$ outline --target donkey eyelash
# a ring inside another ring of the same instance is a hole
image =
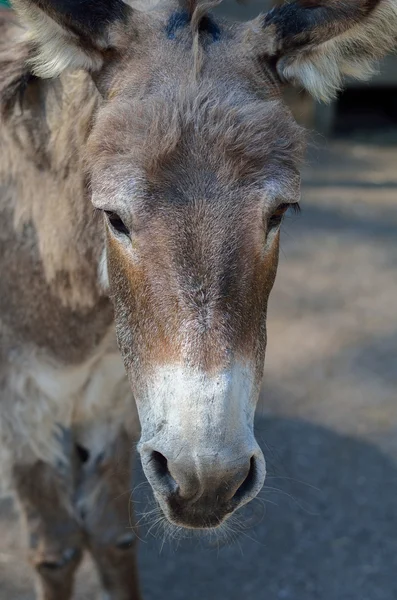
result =
[[[271,215],[270,217],[283,216],[289,211],[293,212],[295,214],[299,214],[301,211],[300,203],[296,202],[294,203],[280,203],[278,206]]]
[[[300,214],[302,211],[302,207],[301,209],[300,203],[296,202],[294,203],[289,205],[288,209],[286,210],[290,210],[295,214]]]
[[[267,230],[269,233],[273,230],[274,231],[279,229],[281,225],[288,210],[292,210],[296,214],[300,213],[301,209],[299,203],[294,203],[292,204],[288,203],[281,203],[273,213],[269,217],[267,223]]]
[[[283,216],[287,214],[289,212],[296,214],[302,213],[301,212],[301,208],[299,203],[295,202],[296,203],[281,203],[274,211],[270,217],[275,216]]]

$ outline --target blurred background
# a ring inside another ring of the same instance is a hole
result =
[[[302,186],[302,215],[287,218],[283,228],[280,266],[268,313],[269,343],[257,434],[268,461],[268,480],[260,497],[245,509],[222,538],[164,539],[163,531],[143,516],[150,503],[148,488],[137,465],[135,510],[142,523],[139,559],[145,600],[395,600],[397,596],[397,335],[397,57],[389,56],[380,66],[378,75],[369,83],[349,84],[346,89],[330,106],[319,105],[302,92],[287,91],[287,99],[298,121],[309,129],[309,144]],[[0,514],[0,600],[31,600],[29,572],[24,563],[13,508],[4,502]],[[217,11],[237,19],[249,18],[268,8],[271,2],[253,0],[247,5],[238,5],[232,0],[225,0]],[[80,576],[77,598],[87,600],[97,599],[95,575],[87,561]]]

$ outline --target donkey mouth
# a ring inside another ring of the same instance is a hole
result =
[[[159,499],[158,501],[160,508],[168,522],[178,527],[193,530],[212,530],[220,527],[237,508],[230,505],[216,505],[208,499],[192,505],[187,506],[180,502],[177,496],[171,499],[166,503]]]
[[[250,502],[252,498],[246,498],[242,502],[241,494],[237,494],[233,497],[225,501],[223,501],[218,493],[218,489],[215,486],[213,492],[209,491],[198,498],[193,498],[189,501],[181,497],[177,489],[165,499],[164,496],[154,493],[157,502],[164,516],[170,524],[187,529],[194,530],[212,530],[221,527],[231,515]]]

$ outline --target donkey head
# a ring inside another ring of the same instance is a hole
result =
[[[94,207],[103,211],[106,235],[107,279],[114,304],[119,345],[137,402],[142,430],[139,448],[145,473],[168,520],[193,529],[216,526],[260,491],[265,477],[265,460],[253,434],[253,421],[262,375],[266,343],[266,311],[277,268],[280,225],[285,211],[299,202],[299,167],[305,138],[281,100],[281,83],[290,81],[305,87],[318,98],[330,98],[339,87],[344,75],[366,76],[370,63],[393,45],[397,16],[397,0],[294,0],[246,24],[227,24],[206,14],[199,2],[184,6],[166,2],[151,10],[138,10],[137,3],[118,0],[13,0],[29,24],[32,41],[32,60],[36,73],[44,77],[58,76],[65,68],[83,68],[89,70],[103,98],[86,148]]]

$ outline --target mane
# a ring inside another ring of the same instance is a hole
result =
[[[194,13],[199,13],[203,16],[210,10],[222,2],[224,0],[188,0],[186,1],[188,11],[193,18]]]
[[[190,24],[193,36],[193,53],[194,63],[193,76],[197,79],[200,73],[203,62],[203,50],[200,41],[200,26],[204,18],[207,17],[207,13],[221,3],[224,0],[186,0],[182,3],[186,9],[187,8],[190,18]]]

